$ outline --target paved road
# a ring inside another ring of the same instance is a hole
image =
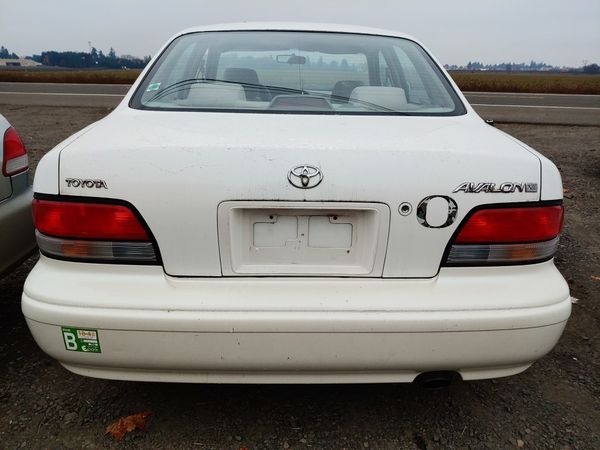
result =
[[[482,117],[493,119],[499,122],[541,123],[580,125],[600,125],[600,95],[574,95],[466,92],[466,97]],[[128,85],[41,83],[22,83],[0,82],[0,104],[64,106],[85,106],[114,107],[128,90]]]
[[[0,82],[0,104],[36,105],[45,106],[74,106],[97,107],[113,107],[117,105],[129,88],[129,85],[85,84],[61,83],[34,83]]]
[[[543,94],[519,93],[465,92],[467,99],[482,117],[494,119],[499,122],[539,123],[575,125],[593,125],[600,126],[600,95]]]

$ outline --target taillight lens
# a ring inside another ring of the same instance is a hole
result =
[[[561,231],[563,220],[563,206],[533,207],[523,207],[488,209],[476,211],[462,228],[454,242],[463,244],[472,243],[514,243],[543,241],[555,238]]]
[[[7,177],[12,176],[25,171],[28,169],[28,156],[24,145],[18,134],[14,128],[10,127],[5,131],[3,139],[3,149],[2,174]]]
[[[503,264],[537,262],[550,259],[558,249],[559,235],[562,228],[564,212],[562,205],[505,207],[481,209],[469,216],[454,239],[447,255],[446,265],[494,264]]]
[[[155,249],[147,231],[131,208],[122,204],[78,202],[35,199],[32,206],[38,244],[41,251],[48,256],[64,259],[111,262],[130,262],[153,263],[158,262]]]
[[[128,207],[121,205],[93,203],[54,201],[35,199],[32,204],[35,226],[42,233],[50,236],[74,238],[120,240],[148,240],[148,235],[132,211]]]

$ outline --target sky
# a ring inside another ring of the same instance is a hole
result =
[[[580,66],[584,63],[600,62],[600,0],[305,0],[298,1],[278,0],[60,0],[0,0],[0,44],[21,56],[38,54],[45,50],[89,51],[89,43],[106,53],[111,46],[119,54],[129,54],[137,56],[154,55],[166,40],[176,32],[192,26],[227,22],[254,21],[306,21],[364,25],[401,31],[410,34],[425,44],[442,63],[463,65],[470,61],[487,63],[536,61],[561,66]]]

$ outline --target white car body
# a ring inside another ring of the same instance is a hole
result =
[[[448,76],[444,74],[466,108],[465,115],[435,117],[149,111],[130,108],[130,102],[148,67],[113,113],[61,143],[44,157],[37,168],[33,191],[42,198],[120,199],[134,206],[150,229],[160,254],[160,265],[104,264],[64,261],[42,255],[25,283],[22,308],[32,333],[40,347],[74,373],[97,377],[148,381],[285,383],[376,382],[411,382],[420,374],[435,371],[456,371],[466,380],[518,374],[553,348],[563,331],[571,309],[568,286],[550,259],[538,263],[501,266],[447,267],[442,264],[454,234],[470,212],[482,205],[535,204],[562,200],[562,185],[558,169],[541,154],[483,122]],[[278,30],[317,31],[405,37],[399,33],[348,26],[280,23],[222,25],[183,31]],[[101,353],[71,351],[65,346],[64,327],[96,331]],[[288,181],[289,169],[306,164],[320,169],[323,179],[315,189],[299,189]],[[517,190],[508,193],[455,191],[462,183],[537,183],[536,191]],[[447,196],[457,204],[454,223],[440,228],[423,226],[417,219],[417,206],[433,195],[426,219],[439,226],[446,220]],[[298,235],[287,241],[285,221],[292,221]],[[337,214],[346,222],[333,229]],[[342,244],[350,235],[352,252]],[[275,250],[271,240],[286,242]],[[257,239],[267,243],[258,250]]]

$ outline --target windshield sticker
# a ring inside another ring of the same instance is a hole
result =
[[[159,90],[160,86],[161,86],[161,82],[155,82],[157,83],[153,83],[149,84],[146,90],[146,92],[150,92]]]
[[[98,334],[98,330],[86,329],[80,329],[69,327],[62,327],[62,334],[66,350],[91,353],[101,353],[101,351]]]

